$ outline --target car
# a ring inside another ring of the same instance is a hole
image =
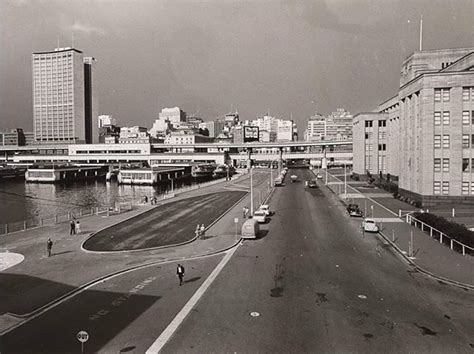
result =
[[[259,223],[266,223],[267,219],[267,216],[265,212],[266,211],[258,210],[256,211],[255,211],[253,215],[253,219],[257,221]]]
[[[274,182],[274,185],[277,186],[282,186],[283,182],[282,184],[282,179],[281,177],[277,177]]]
[[[362,222],[362,227],[363,231],[368,232],[375,232],[375,233],[379,231],[379,228],[376,223],[375,220],[367,218],[365,218]]]
[[[317,179],[321,179],[324,177],[322,175],[318,173],[316,176]]]
[[[298,180],[298,176],[296,175],[291,175],[290,177],[292,182],[296,182]]]
[[[258,210],[261,211],[265,212],[266,216],[268,216],[272,215],[272,213],[269,207],[270,206],[266,204],[262,204],[259,208]]]
[[[311,188],[317,188],[317,182],[314,180],[309,180],[307,184],[308,187]]]
[[[357,204],[349,204],[346,208],[349,214],[349,216],[358,217],[363,217],[363,213],[362,212]]]

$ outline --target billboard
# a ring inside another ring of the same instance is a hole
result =
[[[243,137],[244,143],[247,142],[259,141],[259,127],[257,126],[244,126],[243,128],[244,132]]]

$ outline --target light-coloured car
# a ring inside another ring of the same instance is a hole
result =
[[[274,184],[276,186],[282,186],[282,178],[279,177],[275,179]]]
[[[376,223],[375,220],[367,218],[365,218],[362,222],[362,227],[365,232],[378,232],[379,230],[379,228]]]
[[[316,177],[317,179],[321,179],[324,177],[322,175],[318,173]]]
[[[266,223],[267,219],[267,216],[265,212],[260,210],[256,210],[253,215],[253,219],[257,221],[259,223]]]
[[[269,205],[264,204],[260,206],[258,210],[261,211],[265,212],[266,216],[269,216],[273,213],[270,210]]]

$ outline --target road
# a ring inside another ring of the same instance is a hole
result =
[[[359,221],[349,219],[339,201],[317,189],[306,189],[303,183],[292,183],[286,178],[286,186],[278,188],[270,204],[277,210],[268,226],[269,232],[263,239],[247,242],[239,249],[210,289],[164,348],[163,353],[188,352],[200,353],[208,352],[373,352],[472,353],[474,344],[474,305],[472,293],[438,283],[412,272],[372,234],[363,238],[359,231]],[[310,176],[308,170],[291,170],[289,174],[298,174],[301,180]],[[261,316],[251,317],[250,312],[258,312]]]
[[[440,284],[412,271],[375,236],[367,234],[363,237],[359,230],[359,220],[349,219],[341,203],[331,194],[321,189],[306,189],[303,182],[293,183],[287,177],[285,186],[276,189],[270,203],[275,213],[268,224],[263,225],[263,238],[244,242],[163,348],[164,353],[189,352],[195,353],[214,352],[389,352],[472,353],[474,346],[474,304],[472,292]],[[85,352],[142,353],[152,344],[221,260],[223,255],[185,261],[187,284],[178,286],[173,262],[128,273],[99,284],[5,335],[3,341],[4,352],[80,352],[80,346],[74,335],[80,330],[87,330],[91,336],[85,347]],[[310,176],[308,170],[292,170],[290,174],[297,174],[301,181]]]

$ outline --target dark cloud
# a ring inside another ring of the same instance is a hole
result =
[[[206,119],[213,119],[229,111],[232,104],[245,120],[270,111],[274,115],[288,117],[292,114],[302,132],[307,119],[316,109],[324,114],[343,106],[354,113],[369,110],[396,92],[402,60],[418,47],[418,23],[420,15],[424,16],[424,44],[427,49],[449,47],[473,46],[473,0],[384,0],[278,1],[132,1],[18,1],[2,0],[0,6],[0,129],[22,126],[27,129],[32,129],[31,86],[31,52],[54,48],[59,37],[61,46],[70,44],[73,30],[75,46],[98,60],[101,114],[113,114],[121,124],[137,124],[149,126],[162,107],[178,105],[190,113],[197,111]]]

